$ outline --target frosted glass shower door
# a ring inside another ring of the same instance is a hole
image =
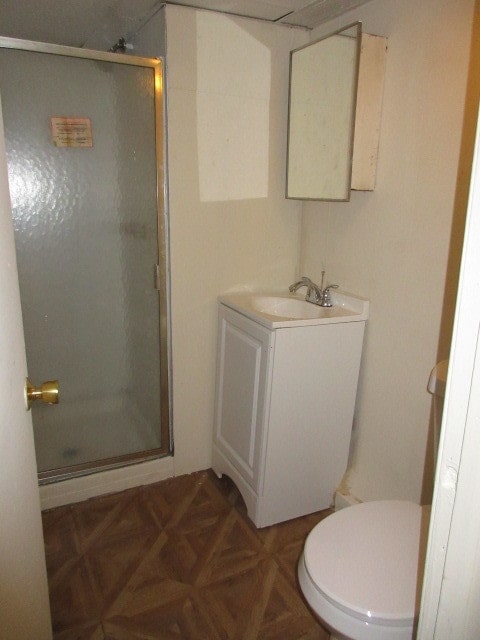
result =
[[[54,407],[35,403],[32,410],[39,473],[48,479],[168,452],[168,393],[161,399],[161,388],[167,389],[164,282],[153,274],[159,261],[159,238],[163,242],[162,202],[157,203],[157,178],[162,176],[161,109],[160,62],[138,59],[104,54],[101,60],[35,51],[0,48],[0,83],[4,115],[11,194],[29,376],[34,384],[58,378],[61,402]]]

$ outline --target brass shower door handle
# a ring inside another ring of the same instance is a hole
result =
[[[58,380],[44,382],[39,387],[35,387],[28,378],[26,378],[25,385],[25,398],[28,411],[31,407],[34,400],[41,400],[45,403],[50,404],[58,404],[59,400],[59,387]]]

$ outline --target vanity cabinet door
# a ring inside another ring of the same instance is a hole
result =
[[[275,332],[270,331],[240,314],[220,305],[217,356],[217,389],[214,443],[218,448],[230,461],[253,490],[258,491],[262,479],[264,439],[269,403],[272,355],[275,336]]]

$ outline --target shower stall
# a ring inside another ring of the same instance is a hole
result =
[[[46,483],[162,457],[171,453],[171,427],[169,393],[168,251],[164,172],[163,65],[160,60],[0,38],[0,89],[3,108],[9,176],[29,377],[33,384],[59,379],[59,405],[33,404],[32,411],[39,480]]]

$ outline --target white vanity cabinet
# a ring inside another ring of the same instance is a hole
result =
[[[218,476],[226,474],[235,482],[245,501],[249,516],[259,528],[329,507],[347,464],[362,347],[365,319],[342,321],[337,318],[332,323],[314,324],[277,323],[261,322],[244,314],[241,304],[234,309],[220,302],[217,359],[217,385],[212,467]]]

